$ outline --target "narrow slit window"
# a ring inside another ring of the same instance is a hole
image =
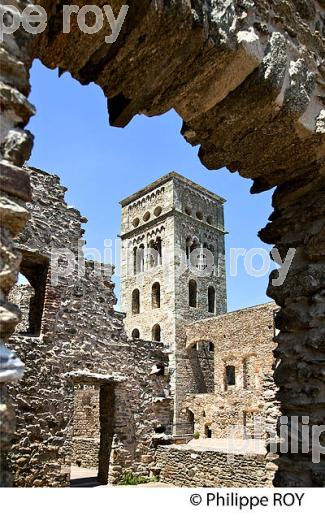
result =
[[[190,280],[189,283],[189,306],[193,308],[196,308],[197,306],[197,282],[194,280]]]
[[[227,366],[226,367],[226,379],[227,387],[231,386],[235,386],[236,382],[236,375],[235,366],[229,365]]]

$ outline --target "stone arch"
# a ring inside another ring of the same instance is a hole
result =
[[[140,313],[140,293],[139,289],[134,289],[132,293],[132,304],[131,302],[132,310],[132,314],[135,315],[141,314]]]
[[[324,95],[324,70],[321,64],[323,45],[321,34],[323,10],[318,2],[310,2],[307,8],[289,0],[284,11],[280,3],[271,7],[255,5],[248,17],[245,8],[232,1],[225,12],[223,3],[215,9],[200,2],[163,2],[147,7],[146,3],[133,3],[118,40],[111,45],[104,44],[96,35],[89,41],[89,36],[81,33],[64,34],[60,31],[62,11],[53,9],[48,15],[48,29],[35,37],[20,29],[6,39],[4,59],[5,63],[3,81],[8,94],[4,98],[4,114],[6,125],[1,144],[4,176],[4,191],[17,202],[20,209],[6,206],[6,228],[10,247],[14,236],[24,227],[28,215],[22,203],[31,200],[27,173],[20,168],[29,157],[33,137],[23,130],[34,110],[25,97],[29,94],[28,69],[33,58],[38,56],[49,68],[59,67],[59,74],[68,71],[83,85],[94,81],[102,88],[109,101],[110,123],[123,127],[139,112],[152,116],[163,113],[174,107],[183,119],[182,135],[193,145],[200,145],[199,157],[208,169],[216,169],[226,164],[229,169],[253,180],[252,193],[258,193],[277,186],[273,200],[274,210],[272,218],[260,235],[264,242],[278,245],[283,258],[291,246],[299,250],[283,285],[272,284],[278,273],[271,274],[268,293],[280,306],[277,356],[280,362],[276,372],[283,415],[309,415],[313,424],[321,406],[325,383],[321,376],[321,367],[313,361],[323,339],[324,317],[314,321],[315,311],[322,303],[321,297],[324,254],[324,151],[325,118],[322,103]],[[276,484],[319,485],[325,464],[323,454],[321,464],[315,469],[308,458],[299,453],[289,457],[280,457]],[[7,312],[1,338],[6,339],[11,335],[18,321],[18,312],[8,306],[7,297],[18,270],[18,257],[15,253],[8,259],[3,282],[3,305]],[[311,403],[309,395],[313,380],[321,381]],[[306,381],[301,359],[310,366],[310,377]],[[155,32],[157,25],[166,37],[161,39]],[[303,313],[296,313],[296,301],[303,307]],[[19,49],[17,42],[23,42],[22,53]],[[153,59],[153,49],[160,60]]]
[[[143,273],[145,270],[145,248],[144,244],[140,244],[139,249],[138,247],[137,264],[137,272],[139,273]]]
[[[135,328],[135,330],[134,328],[131,334],[132,338],[132,339],[136,340],[140,339],[140,333],[139,329]]]
[[[160,266],[162,263],[162,240],[160,236],[159,236],[155,238],[157,239],[151,239],[148,245],[148,267],[152,268],[155,267]]]
[[[133,274],[136,275],[138,271],[138,249],[136,245],[135,247],[133,247],[132,255],[133,261]]]
[[[152,340],[156,342],[161,342],[161,328],[159,324],[155,324],[152,329]]]
[[[194,434],[195,422],[195,416],[192,410],[188,408],[187,407],[185,413],[186,421],[192,428]]]
[[[161,287],[159,282],[155,282],[152,286],[152,307],[153,309],[157,309],[160,308],[161,304]]]

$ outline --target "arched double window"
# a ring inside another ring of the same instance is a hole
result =
[[[133,250],[133,274],[136,275],[138,270],[137,267],[137,247],[134,247]]]
[[[142,273],[145,269],[145,247],[142,243],[139,247],[138,254],[138,272]]]
[[[134,289],[132,293],[132,314],[135,315],[139,314],[140,312],[140,292],[138,289]]]
[[[200,244],[197,237],[188,237],[186,240],[186,254],[187,264],[189,265],[191,264],[191,260],[193,260],[191,257],[192,254],[197,248],[199,253],[199,250]]]
[[[148,246],[148,266],[151,268],[161,265],[162,265],[162,241],[160,237],[159,237],[155,240],[151,240]]]
[[[209,286],[208,291],[208,312],[211,313],[215,314],[216,308],[216,292],[214,287],[213,286]]]
[[[189,306],[193,308],[196,308],[197,306],[197,282],[194,280],[190,280],[189,283]]]
[[[152,289],[152,308],[155,309],[160,308],[161,303],[161,293],[160,284],[157,282],[153,284]]]
[[[157,324],[153,326],[152,331],[152,340],[156,342],[160,342],[161,340],[161,328],[159,324]]]
[[[134,246],[133,251],[133,274],[135,275],[141,272],[144,272],[145,260],[145,249],[143,244],[142,244],[138,247]]]

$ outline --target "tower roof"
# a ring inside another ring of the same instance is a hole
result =
[[[160,186],[165,184],[172,179],[176,179],[186,185],[214,199],[220,203],[225,204],[226,200],[218,195],[207,189],[197,184],[189,179],[178,173],[173,171],[161,177],[152,183],[148,184],[147,186],[124,199],[119,203],[123,207],[136,200]]]

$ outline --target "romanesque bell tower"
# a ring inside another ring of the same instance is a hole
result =
[[[224,199],[176,173],[172,172],[122,201],[122,225],[121,229],[122,251],[121,258],[122,262],[121,307],[126,314],[125,326],[130,337],[163,342],[173,350],[182,343],[182,325],[226,312],[226,292],[224,226]]]

